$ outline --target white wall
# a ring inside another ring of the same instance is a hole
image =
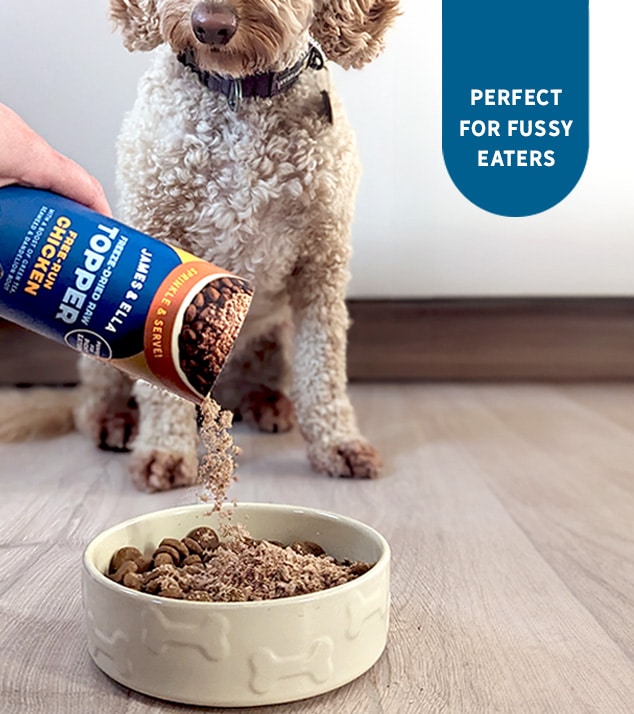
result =
[[[591,125],[590,154],[586,170],[576,189],[564,202],[542,215],[513,219],[494,216],[471,205],[454,187],[445,170],[441,150],[441,0],[402,0],[405,13],[391,34],[387,51],[376,63],[360,72],[333,72],[356,128],[365,168],[354,231],[353,281],[350,292],[353,296],[622,295],[634,295],[634,206],[630,168],[634,162],[634,141],[630,127],[633,104],[629,90],[634,59],[631,29],[634,24],[634,8],[628,0],[593,0],[591,10]],[[107,0],[30,0],[2,0],[0,7],[0,99],[18,111],[55,146],[82,163],[101,180],[114,203],[113,172],[114,142],[122,114],[132,104],[137,80],[149,58],[127,53],[107,22]]]
[[[114,200],[114,144],[123,113],[133,102],[138,78],[149,61],[147,55],[127,53],[118,36],[113,33],[108,18],[108,0],[29,0],[0,0],[0,100],[18,112],[55,147],[81,163],[102,181],[110,199]]]

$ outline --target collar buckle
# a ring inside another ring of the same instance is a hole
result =
[[[306,65],[311,68],[317,70],[323,69],[326,65],[326,57],[320,45],[315,40],[311,38]]]
[[[229,91],[227,95],[227,102],[229,107],[232,111],[237,112],[241,104],[243,97],[243,93],[242,78],[235,78],[230,81]]]

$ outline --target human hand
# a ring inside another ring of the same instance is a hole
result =
[[[102,214],[111,215],[111,211],[100,183],[75,162],[54,150],[49,144],[26,124],[16,113],[0,103],[0,187],[15,184],[52,191],[79,202]]]

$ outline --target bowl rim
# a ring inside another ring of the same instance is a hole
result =
[[[237,504],[228,503],[222,504],[222,510],[235,510],[246,509],[265,512],[279,511],[310,515],[337,521],[362,532],[380,545],[381,554],[371,569],[351,581],[322,590],[311,593],[271,599],[233,602],[217,601],[198,601],[167,598],[134,590],[115,582],[106,576],[93,562],[94,552],[101,542],[118,530],[141,523],[149,518],[187,514],[193,511],[204,511],[211,512],[211,505],[206,503],[185,505],[152,511],[130,518],[101,531],[91,539],[84,549],[82,560],[84,573],[99,585],[114,593],[118,597],[130,598],[132,602],[138,599],[138,606],[152,602],[168,608],[199,608],[213,611],[222,610],[287,607],[292,604],[306,604],[312,601],[335,597],[353,588],[358,587],[360,583],[379,576],[389,565],[391,554],[390,546],[384,536],[371,526],[359,520],[330,511],[310,507],[264,502],[242,502]]]

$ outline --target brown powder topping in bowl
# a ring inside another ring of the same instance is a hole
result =
[[[233,602],[268,600],[300,595],[321,591],[353,580],[369,570],[372,566],[365,562],[338,561],[326,554],[316,543],[296,542],[289,546],[250,538],[243,527],[230,526],[227,540],[220,542],[215,532],[209,527],[199,527],[180,540],[181,547],[177,549],[168,543],[171,539],[164,539],[152,555],[150,566],[142,570],[137,564],[140,554],[133,553],[135,559],[122,563],[121,549],[113,555],[108,575],[113,580],[133,589],[170,598],[200,601]]]

